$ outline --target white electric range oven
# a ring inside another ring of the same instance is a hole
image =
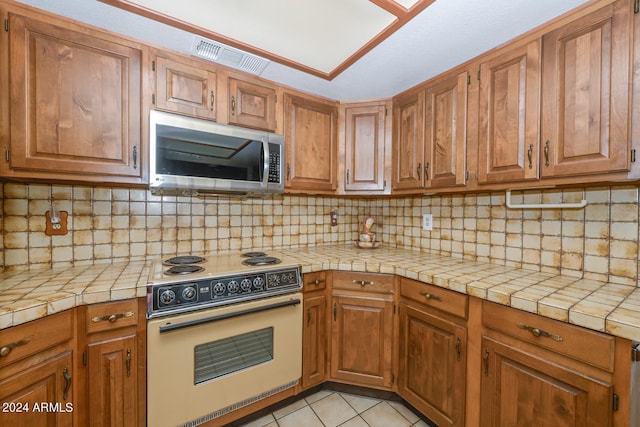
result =
[[[295,386],[301,377],[302,365],[302,284],[299,264],[260,253],[236,254],[206,257],[177,257],[155,264],[147,287],[147,426],[197,426],[264,398]]]

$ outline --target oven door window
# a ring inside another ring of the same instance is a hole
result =
[[[274,327],[267,328],[238,335],[195,346],[194,353],[194,384],[199,384],[219,377],[273,360],[274,350]]]

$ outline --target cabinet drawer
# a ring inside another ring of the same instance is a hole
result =
[[[403,278],[401,279],[400,292],[401,296],[417,302],[424,305],[429,306],[462,318],[467,318],[468,297],[462,294],[418,281]]]
[[[381,293],[394,293],[394,276],[390,275],[375,273],[351,272],[334,271],[333,274],[333,280],[332,285],[334,289],[341,289]]]
[[[614,351],[615,337],[529,313],[483,300],[483,324],[487,327],[519,339],[562,354],[583,362],[613,373],[614,361]]]
[[[327,271],[322,271],[318,272],[304,274],[303,279],[303,291],[308,292],[326,289]]]
[[[72,310],[66,310],[66,311],[0,331],[0,367],[32,355],[64,342],[71,340],[73,336],[73,321]]]
[[[87,306],[86,327],[87,333],[92,333],[109,330],[114,330],[120,328],[137,325],[138,319],[137,311],[138,307],[136,300],[125,300],[92,305]]]

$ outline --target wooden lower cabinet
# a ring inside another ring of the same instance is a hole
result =
[[[327,321],[326,272],[304,274],[303,283],[304,289],[303,308],[303,326],[302,373],[301,386],[303,390],[321,384],[327,380],[328,347]]]
[[[144,317],[139,320],[140,312],[144,313],[144,305],[135,300],[92,305],[82,308],[79,324],[85,327],[86,335],[83,340],[85,347],[83,354],[83,374],[86,378],[86,388],[81,399],[84,408],[89,408],[82,412],[83,425],[89,425],[93,427],[108,426],[145,426],[144,395],[144,372],[141,368],[145,359],[144,346],[140,341],[144,341],[144,336],[138,328],[139,323],[144,324]]]
[[[73,360],[73,323],[74,319],[72,309],[64,312],[0,331],[0,426],[23,427],[41,427],[74,426],[74,412],[77,408],[75,385],[77,381]]]
[[[466,328],[422,307],[413,307],[402,302],[399,309],[400,318],[398,394],[440,426],[464,426],[465,379],[466,363]]]
[[[400,282],[399,327],[398,333],[399,349],[398,394],[439,426],[463,426],[465,419],[467,336],[466,321],[468,298],[464,295],[413,280],[402,278]]]
[[[88,367],[89,379],[87,387],[90,407],[89,414],[89,424],[93,426],[137,426],[137,409],[136,404],[137,376],[135,367],[136,343],[136,336],[134,334],[115,338],[102,340],[88,345]]]
[[[603,427],[612,425],[612,385],[592,379],[569,368],[546,361],[542,358],[486,337],[482,339],[483,347],[483,369],[484,373],[481,396],[481,426],[582,426]]]
[[[614,425],[614,406],[622,407],[630,403],[626,387],[621,381],[617,385],[613,369],[628,369],[630,357],[619,359],[619,366],[614,363],[617,343],[614,337],[514,309],[483,301],[483,323],[485,327],[481,340],[481,353],[480,426],[519,426],[524,425],[547,426],[579,426],[604,427]],[[620,405],[615,404],[617,399],[624,404]],[[626,422],[618,425],[630,425]]]
[[[71,383],[72,379],[72,351],[67,351],[14,375],[10,378],[0,382],[0,425],[15,427],[45,427],[72,426],[74,406]]]
[[[333,295],[331,337],[331,380],[378,388],[391,388],[394,380],[393,369],[393,321],[394,303],[391,298],[365,295],[360,296],[344,295]]]

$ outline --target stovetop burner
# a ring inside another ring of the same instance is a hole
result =
[[[250,258],[257,257],[265,257],[266,255],[266,253],[260,251],[257,251],[253,252],[247,252],[242,254],[242,257]]]
[[[282,261],[276,257],[264,256],[255,256],[245,259],[247,260],[242,261],[242,264],[250,266],[254,266],[271,265],[278,264]]]
[[[190,255],[180,256],[173,257],[168,259],[163,262],[166,265],[172,265],[179,266],[177,265],[196,264],[202,263],[206,260],[203,257]]]
[[[184,264],[182,265],[175,265],[166,270],[164,274],[173,275],[182,275],[196,273],[204,270],[204,267],[198,265],[188,264]]]

